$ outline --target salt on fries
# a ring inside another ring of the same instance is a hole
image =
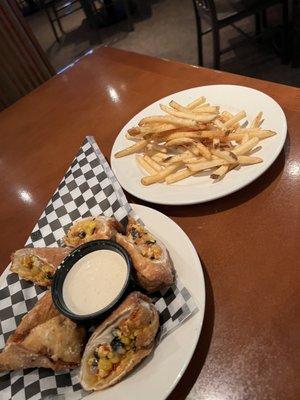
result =
[[[211,170],[211,180],[220,180],[230,171],[238,166],[251,165],[264,161],[259,157],[255,157],[250,154],[260,141],[274,135],[273,131],[261,129],[261,125],[263,121],[263,113],[261,112],[249,123],[248,127],[243,127],[243,121],[246,117],[246,112],[243,110],[234,115],[227,111],[220,112],[220,107],[209,104],[203,96],[186,105],[181,105],[173,100],[167,105],[160,104],[160,109],[166,114],[150,116],[142,119],[137,126],[130,128],[126,134],[126,138],[131,139],[135,144],[116,153],[114,157],[118,158],[137,153],[136,159],[141,168],[148,174],[141,179],[142,185],[149,185],[160,182],[168,184],[174,183],[206,170]]]

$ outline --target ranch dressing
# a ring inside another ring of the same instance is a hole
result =
[[[102,309],[113,301],[118,295],[124,286],[127,278],[127,265],[125,259],[119,254],[110,250],[97,250],[86,255],[76,262],[66,276],[63,286],[63,296],[66,306],[74,313],[80,315],[90,314],[98,311]]]

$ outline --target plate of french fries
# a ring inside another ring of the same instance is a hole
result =
[[[266,171],[278,156],[283,147],[287,132],[286,118],[282,109],[272,98],[261,92],[247,87],[232,85],[212,85],[188,89],[171,95],[157,101],[140,112],[127,123],[117,137],[112,150],[111,159],[112,168],[120,183],[126,191],[141,199],[160,204],[176,205],[201,203],[223,197],[240,189],[252,182]]]

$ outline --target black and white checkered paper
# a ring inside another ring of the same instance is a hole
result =
[[[31,247],[58,246],[63,236],[72,223],[78,219],[92,215],[115,216],[120,222],[124,222],[129,214],[136,216],[128,202],[122,189],[95,141],[93,137],[88,136],[84,141],[78,153],[37,223],[25,245]],[[84,397],[86,393],[81,388],[78,378],[78,369],[66,372],[59,373],[44,369],[29,369],[7,373],[0,375],[0,400],[6,400],[10,399],[19,400],[29,399],[34,400],[60,395],[65,399],[69,398],[75,400]],[[0,289],[0,348],[3,348],[8,337],[15,330],[21,319],[34,305],[43,294],[45,289],[19,278],[17,274],[10,273]],[[161,339],[178,326],[198,309],[188,291],[182,284],[178,278],[176,284],[166,290],[156,299],[155,304],[160,314],[161,324]]]

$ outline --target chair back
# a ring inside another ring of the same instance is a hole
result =
[[[199,18],[203,17],[204,19],[208,19],[212,22],[217,21],[217,16],[216,7],[214,1],[215,0],[193,0],[193,3],[196,15]]]

